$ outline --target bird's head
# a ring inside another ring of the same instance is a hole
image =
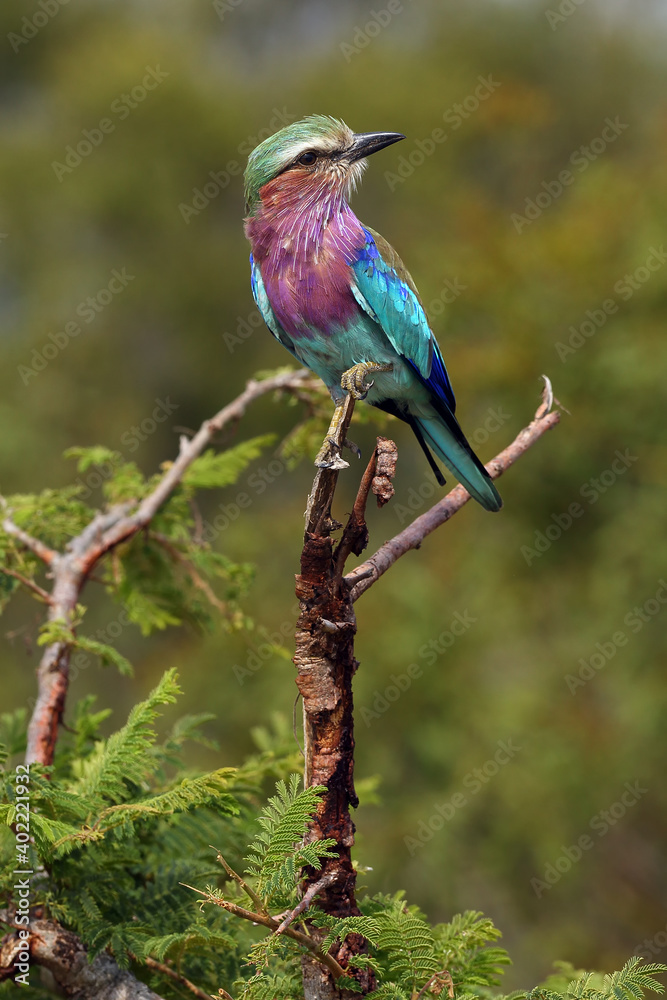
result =
[[[364,157],[406,137],[399,133],[387,132],[355,133],[342,121],[328,116],[314,115],[289,125],[266,139],[251,152],[245,174],[246,211],[252,214],[260,201],[262,187],[279,177],[284,177],[288,188],[296,192],[302,188],[334,194],[341,193],[346,199],[360,179],[366,164]]]

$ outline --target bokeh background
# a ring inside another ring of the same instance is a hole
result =
[[[358,777],[378,776],[377,801],[358,810],[358,857],[372,891],[402,888],[436,920],[470,907],[493,916],[515,961],[506,986],[532,986],[557,958],[608,970],[636,951],[666,959],[665,779],[665,406],[667,271],[667,4],[585,0],[362,3],[270,0],[5,1],[0,9],[0,256],[0,485],[4,494],[65,484],[78,476],[61,452],[72,445],[108,444],[150,471],[174,454],[180,429],[195,427],[239,391],[248,375],[290,360],[259,324],[249,289],[241,175],[249,149],[271,130],[314,111],[342,117],[357,131],[398,130],[409,138],[372,158],[354,210],[395,244],[415,277],[452,374],[462,422],[484,460],[502,448],[533,415],[545,371],[568,414],[500,483],[506,509],[495,517],[472,505],[393,570],[358,606]],[[249,634],[203,636],[178,628],[144,640],[132,626],[110,631],[137,669],[134,681],[91,666],[73,681],[72,698],[94,691],[117,725],[167,666],[179,667],[188,710],[213,709],[221,752],[192,760],[210,767],[238,763],[250,748],[252,726],[290,725],[295,691],[289,655],[302,518],[311,466],[289,470],[270,451],[231,489],[206,500],[205,517],[222,525],[239,489],[252,495],[251,507],[214,534],[216,548],[257,568],[246,606],[257,627]],[[9,609],[0,639],[3,702],[8,709],[32,698],[40,607],[26,598]],[[371,518],[372,546],[381,543],[437,494],[407,427],[391,425],[401,452],[396,502]],[[267,399],[256,405],[236,435],[289,431],[298,411]],[[89,587],[90,634],[115,624],[119,612]],[[266,655],[265,638],[282,630],[288,654]],[[396,701],[392,683],[413,664],[418,675]],[[350,507],[355,468],[340,487],[340,511]],[[355,434],[367,455],[375,431],[364,425]],[[590,849],[572,849],[586,835]]]

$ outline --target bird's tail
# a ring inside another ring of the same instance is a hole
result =
[[[502,508],[502,500],[488,473],[470,446],[453,414],[448,411],[427,417],[420,414],[414,418],[425,440],[444,464],[459,480],[468,491],[486,510],[496,512]]]

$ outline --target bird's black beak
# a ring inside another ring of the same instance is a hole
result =
[[[341,155],[341,159],[344,159],[351,163],[367,156],[387,146],[405,138],[404,134],[389,132],[373,132],[369,133],[359,133],[354,135],[354,141],[352,146]]]

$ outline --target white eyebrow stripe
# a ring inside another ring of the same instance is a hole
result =
[[[286,148],[283,153],[283,168],[287,166],[297,159],[303,152],[312,151],[322,153],[326,155],[340,149],[343,136],[340,135],[335,137],[317,137],[316,141],[310,140],[305,140]],[[344,137],[349,140],[345,143],[346,147],[353,144],[353,135],[350,131],[349,137]]]

